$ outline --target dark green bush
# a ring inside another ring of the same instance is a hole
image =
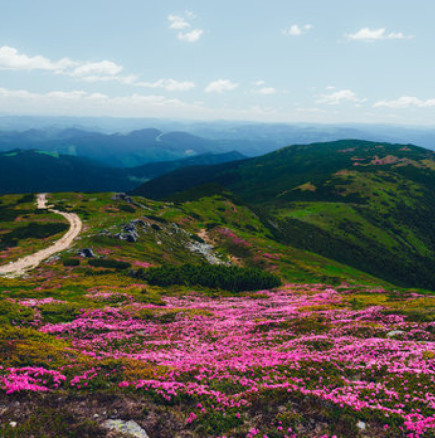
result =
[[[73,321],[76,317],[80,315],[82,307],[79,303],[51,303],[44,305],[41,309],[41,313],[43,317],[45,323],[60,323]]]
[[[198,285],[213,288],[218,288],[234,292],[265,289],[277,287],[281,284],[279,277],[268,272],[253,268],[243,268],[234,266],[214,265],[203,264],[199,265],[184,264],[180,266],[167,265],[157,268],[141,269],[135,272],[136,277],[146,280],[149,284],[163,287],[173,285],[184,285],[191,286]]]
[[[162,217],[153,215],[147,215],[147,219],[148,218],[161,223],[167,223],[167,220]]]
[[[0,243],[0,249],[16,246],[19,240],[30,238],[41,239],[63,232],[67,232],[69,225],[65,223],[46,223],[42,224],[34,222],[31,222],[25,226],[19,227],[8,233],[1,236]]]
[[[119,210],[130,213],[135,213],[135,208],[129,205],[121,205],[117,208],[119,208]]]
[[[64,267],[65,266],[79,266],[80,264],[80,260],[75,258],[67,258],[62,261]]]
[[[108,268],[119,270],[123,270],[127,269],[131,267],[131,264],[127,262],[120,261],[109,259],[91,259],[87,261],[90,266]]]

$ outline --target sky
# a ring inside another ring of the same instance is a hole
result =
[[[349,123],[382,123],[435,126],[435,25],[435,2],[431,0],[124,0],[11,0],[2,3],[0,34],[0,114],[136,117],[147,117],[192,120],[247,120],[268,122]]]

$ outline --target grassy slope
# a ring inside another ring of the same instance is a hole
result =
[[[386,283],[369,275],[350,267],[318,255],[277,242],[256,214],[244,205],[237,204],[225,195],[218,195],[184,203],[162,202],[135,198],[136,204],[134,213],[127,213],[119,208],[128,204],[122,201],[112,201],[112,194],[84,194],[64,193],[51,195],[53,201],[59,208],[76,212],[80,214],[85,224],[85,231],[80,240],[79,247],[90,247],[99,255],[134,263],[138,261],[156,265],[165,262],[171,263],[200,262],[202,257],[186,249],[186,242],[194,242],[190,235],[201,235],[215,245],[216,251],[224,260],[231,260],[247,266],[262,267],[276,271],[287,281],[316,282],[321,281],[332,282],[349,281],[354,283],[377,284]],[[140,232],[141,238],[135,244],[100,235],[103,229],[114,233],[122,231],[122,225],[132,220],[145,217],[150,224],[157,225],[160,229],[147,228],[146,232]],[[222,230],[232,230],[235,237],[224,236]],[[186,233],[174,232],[172,224],[176,224]],[[68,254],[73,256],[76,250],[72,249]]]
[[[330,143],[288,147],[262,157],[207,169],[199,167],[178,171],[145,184],[134,192],[158,198],[174,196],[174,192],[190,189],[198,183],[216,183],[227,187],[251,205],[263,217],[277,225],[276,234],[282,241],[326,256],[400,284],[435,288],[433,269],[435,246],[435,229],[430,218],[435,216],[435,153],[418,147],[349,140],[344,140]]]
[[[403,420],[397,413],[387,416],[376,408],[357,410],[347,401],[337,402],[298,390],[290,392],[279,384],[288,382],[307,391],[326,385],[330,394],[342,387],[352,393],[361,381],[365,382],[356,399],[364,401],[373,396],[376,404],[391,406],[400,401],[407,413],[418,407],[426,419],[432,413],[422,400],[433,385],[433,376],[411,370],[433,366],[433,333],[429,324],[434,318],[434,297],[414,294],[418,291],[395,290],[389,285],[366,274],[320,256],[279,243],[271,238],[271,232],[250,209],[221,194],[182,203],[157,202],[134,198],[142,207],[113,200],[110,194],[59,193],[49,198],[58,208],[77,211],[84,221],[85,231],[74,248],[21,279],[2,279],[0,287],[0,376],[0,435],[9,438],[25,436],[66,437],[106,437],[106,431],[100,425],[107,418],[133,419],[145,428],[150,436],[166,438],[177,436],[223,436],[246,437],[254,427],[260,433],[250,435],[282,438],[291,427],[295,437],[335,435],[345,438],[366,436],[355,427],[358,420],[365,421],[371,437],[405,437],[409,430],[402,432]],[[90,267],[82,258],[79,267],[64,267],[61,259],[75,257],[76,248],[90,247],[101,257],[149,264],[198,262],[200,257],[184,248],[193,233],[213,241],[221,257],[245,265],[259,266],[278,273],[290,283],[315,283],[310,285],[292,284],[278,291],[234,295],[223,291],[181,287],[160,288],[150,286],[130,277],[128,272]],[[57,389],[49,378],[42,378],[40,383],[51,387],[47,393],[26,391],[4,394],[2,379],[10,367],[32,374],[26,367],[36,367],[63,373],[67,379]],[[118,386],[121,382],[154,381],[198,385],[236,401],[242,396],[249,404],[230,408],[201,392],[181,393],[169,400],[153,389]],[[134,244],[98,235],[102,230],[119,231],[123,224],[139,217],[159,227],[140,232],[139,241]],[[193,367],[187,371],[163,364],[167,358],[183,358],[193,353]],[[58,323],[60,328],[78,322],[76,328],[67,333],[44,332],[43,327]],[[156,355],[157,359],[128,357],[137,348]],[[237,363],[257,358],[264,361],[238,370]],[[290,362],[270,363],[274,356],[291,356]],[[403,374],[387,369],[397,364],[409,369]],[[390,339],[388,332],[401,329],[398,339]],[[365,356],[356,360],[357,354],[372,352],[369,365]],[[388,399],[391,391],[399,395],[390,405]],[[208,367],[222,367],[222,371],[207,372]],[[77,376],[91,376],[76,384]],[[341,283],[333,292],[329,283]],[[133,207],[134,212],[125,212],[125,206]],[[313,207],[308,216],[321,211]],[[87,321],[85,312],[93,312]],[[399,315],[408,318],[403,324]],[[108,348],[109,355],[101,355]]]

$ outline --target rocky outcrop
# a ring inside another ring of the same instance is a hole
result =
[[[227,264],[227,263],[218,258],[213,251],[213,246],[209,244],[196,241],[189,241],[186,246],[191,252],[201,255],[205,258],[208,263],[213,264]]]

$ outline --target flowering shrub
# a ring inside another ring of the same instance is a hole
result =
[[[165,307],[128,300],[125,306],[88,309],[69,322],[44,324],[39,332],[70,342],[73,350],[90,361],[75,362],[57,369],[8,368],[0,370],[0,387],[9,393],[23,390],[38,391],[56,390],[59,386],[74,392],[110,388],[147,395],[156,403],[171,406],[185,406],[185,424],[201,436],[223,436],[231,430],[240,430],[241,436],[264,437],[331,436],[341,430],[340,436],[353,436],[357,421],[367,422],[371,436],[412,437],[432,436],[435,429],[435,398],[433,394],[435,379],[435,341],[434,322],[410,322],[405,315],[387,313],[381,305],[373,305],[360,309],[352,308],[352,291],[339,291],[323,286],[304,286],[288,285],[275,292],[266,290],[245,296],[211,298],[192,293],[184,297],[165,297]],[[310,427],[302,413],[303,407],[317,413],[322,425],[317,435],[298,432]],[[386,296],[379,290],[372,290],[361,296],[376,300]],[[255,420],[258,410],[268,412],[269,422]],[[421,297],[410,297],[405,299],[411,302]]]

